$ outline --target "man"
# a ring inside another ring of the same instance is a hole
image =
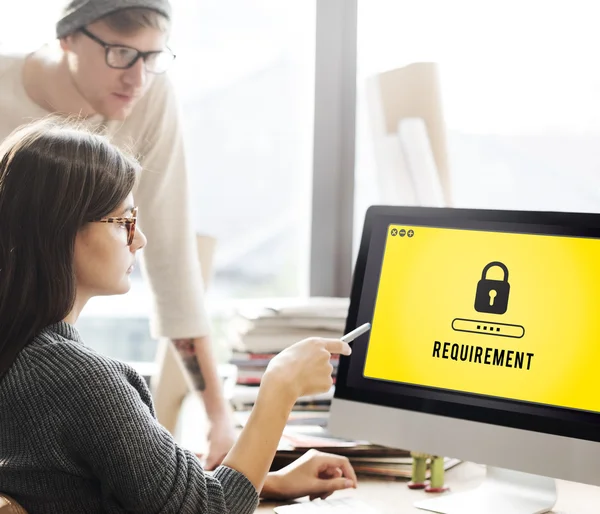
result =
[[[172,87],[164,73],[175,58],[167,45],[171,12],[168,0],[72,0],[66,6],[56,28],[58,43],[55,47],[47,46],[27,56],[0,56],[0,141],[20,125],[52,113],[81,116],[86,124],[108,135],[112,141],[140,159],[143,169],[135,195],[139,210],[139,222],[149,239],[144,258],[144,272],[153,292],[154,313],[151,330],[153,336],[171,339],[181,355],[191,382],[201,391],[211,425],[206,468],[215,469],[234,443],[232,415],[222,392],[211,347],[207,317],[204,307],[203,288],[194,235],[189,216],[188,183],[182,138],[182,128]]]

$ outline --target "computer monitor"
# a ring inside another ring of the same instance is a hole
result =
[[[354,341],[352,356],[341,357],[328,429],[333,435],[487,464],[487,479],[480,488],[472,492],[444,495],[415,504],[423,509],[444,513],[529,514],[550,511],[556,500],[555,477],[600,486],[600,227],[600,215],[588,214],[375,206],[367,212],[355,269],[346,331],[370,321],[372,330]]]

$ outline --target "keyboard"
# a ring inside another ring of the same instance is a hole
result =
[[[278,514],[325,514],[329,513],[334,514],[382,514],[381,511],[375,509],[362,501],[352,497],[322,500],[318,499],[310,502],[306,502],[274,508],[274,512]]]

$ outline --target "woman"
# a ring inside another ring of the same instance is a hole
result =
[[[350,354],[348,345],[337,340],[309,339],[297,343],[272,360],[264,376],[254,411],[236,444],[213,475],[205,474],[196,455],[178,446],[155,418],[150,394],[142,378],[130,366],[100,355],[84,345],[73,325],[90,297],[128,292],[136,253],[147,241],[136,225],[136,210],[132,193],[140,166],[101,137],[49,119],[19,129],[0,145],[0,452],[0,491],[17,499],[31,514],[116,512],[165,513],[253,513],[260,493],[263,497],[326,496],[336,489],[356,486],[356,477],[346,458],[313,452],[273,475],[267,473],[292,406],[299,396],[327,390],[331,384],[331,353]]]

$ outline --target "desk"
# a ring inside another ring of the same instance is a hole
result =
[[[423,492],[408,489],[405,480],[392,481],[376,479],[359,478],[359,487],[355,490],[347,490],[334,493],[333,498],[345,495],[354,495],[376,507],[384,514],[423,514],[427,512],[414,507],[413,502],[435,496]],[[558,501],[556,506],[552,513],[557,514],[597,514],[600,510],[600,488],[571,482],[557,481]],[[452,491],[458,492],[474,488],[483,480],[485,473],[485,467],[471,463],[463,463],[446,472],[446,481]],[[269,513],[273,514],[273,508],[281,503],[262,502],[256,512],[265,514]]]

